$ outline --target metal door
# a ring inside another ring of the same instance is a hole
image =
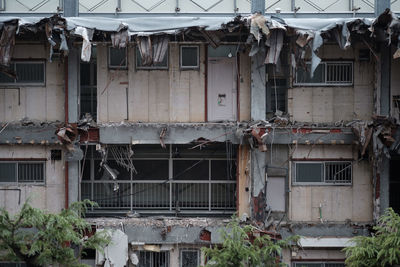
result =
[[[207,91],[208,121],[223,121],[221,120],[235,121],[237,117],[237,93],[236,70],[236,57],[229,58],[227,57],[219,57],[217,58],[209,58],[208,63],[208,84]]]

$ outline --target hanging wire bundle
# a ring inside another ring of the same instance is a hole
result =
[[[113,146],[107,146],[107,153],[109,152],[118,165],[124,168],[130,172],[132,171],[136,174],[137,172],[134,166],[133,161],[133,157],[134,153],[130,145],[124,145],[126,146],[119,145],[115,145],[117,146],[111,145]]]

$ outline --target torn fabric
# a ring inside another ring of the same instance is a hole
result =
[[[3,28],[2,34],[0,38],[0,65],[9,66],[12,57],[14,45],[15,45],[15,37],[17,26],[16,24],[5,24]]]
[[[147,66],[151,65],[153,60],[152,55],[153,55],[152,48],[151,37],[149,36],[145,36],[147,37],[137,37],[136,40],[141,57],[141,63],[143,66]]]
[[[111,42],[113,47],[118,48],[124,48],[126,47],[129,40],[129,36],[127,30],[123,30],[123,31],[111,34]]]
[[[266,44],[269,48],[265,59],[265,64],[277,64],[281,50],[283,45],[284,31],[280,30],[273,30],[269,36],[268,36]]]
[[[250,33],[253,34],[257,41],[260,42],[261,38],[262,38],[262,34],[264,34],[267,36],[268,36],[270,32],[267,26],[266,25],[266,17],[259,13],[257,13],[251,16],[250,30]],[[261,29],[261,33],[260,31]]]
[[[161,63],[165,58],[168,47],[168,43],[169,39],[166,35],[160,36],[146,36],[144,37],[139,35],[136,39],[141,56],[142,62],[141,62],[143,66],[150,66],[153,64]]]
[[[76,35],[80,35],[82,37],[83,41],[81,55],[81,60],[87,62],[91,61],[90,60],[91,54],[91,46],[88,29],[81,27],[77,27],[74,32]],[[93,30],[92,33],[93,35]]]
[[[161,63],[164,59],[168,48],[168,44],[169,40],[168,36],[164,35],[162,36],[154,36],[153,39],[153,49],[154,47],[153,56],[153,63]]]

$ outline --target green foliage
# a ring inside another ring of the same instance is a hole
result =
[[[297,235],[284,240],[272,240],[269,235],[259,235],[257,230],[254,226],[250,225],[241,226],[237,217],[233,217],[231,222],[227,226],[228,230],[222,229],[221,234],[223,242],[221,246],[217,246],[213,248],[201,248],[209,259],[207,266],[218,267],[232,267],[255,266],[263,266],[267,267],[272,266],[286,266],[286,264],[279,262],[279,257],[281,254],[283,248],[289,248],[292,246],[297,246],[299,238]]]
[[[353,267],[376,267],[380,266],[382,267],[396,264],[400,264],[400,216],[390,208],[385,211],[385,214],[380,217],[377,226],[373,227],[375,232],[373,236],[366,237],[364,236],[359,236],[352,239],[355,246],[345,248],[346,256],[346,266]]]
[[[111,239],[104,233],[97,233],[89,237],[85,235],[91,231],[91,226],[82,218],[88,207],[97,204],[86,199],[85,201],[73,203],[68,209],[65,209],[58,214],[47,213],[42,210],[32,207],[26,202],[18,214],[11,216],[4,208],[0,209],[0,251],[4,251],[6,254],[0,254],[0,260],[9,260],[22,261],[26,262],[28,266],[45,266],[56,263],[63,264],[67,266],[88,266],[79,263],[80,257],[84,249],[97,249],[101,250]]]

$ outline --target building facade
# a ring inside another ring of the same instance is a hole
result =
[[[398,18],[385,8],[396,11],[400,2],[378,1],[334,1],[322,4],[317,1],[201,0],[162,1],[118,0],[93,1],[85,0],[16,1],[2,0],[0,4],[1,37],[0,60],[0,205],[15,213],[27,199],[33,206],[53,212],[59,211],[75,201],[89,199],[97,202],[99,206],[88,211],[88,220],[99,229],[115,228],[114,244],[106,255],[90,253],[82,261],[93,266],[114,262],[115,266],[200,266],[207,261],[200,247],[217,245],[221,240],[220,232],[234,213],[244,222],[256,225],[262,230],[275,231],[283,237],[296,234],[301,236],[302,249],[283,252],[282,261],[291,266],[344,266],[345,254],[341,251],[352,237],[369,234],[372,226],[388,206],[399,212],[397,167],[399,143],[397,124],[399,115],[398,68]]]

